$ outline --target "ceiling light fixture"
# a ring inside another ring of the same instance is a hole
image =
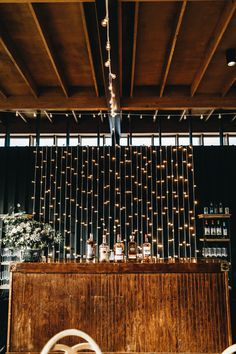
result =
[[[226,55],[227,65],[231,67],[232,66],[236,65],[236,50],[234,48],[230,48],[226,50]]]

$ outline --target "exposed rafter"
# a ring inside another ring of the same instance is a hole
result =
[[[92,75],[92,79],[93,78],[96,95],[99,96],[98,81],[96,75],[94,64],[93,56],[92,55],[90,39],[89,38],[87,24],[84,9],[84,5],[81,3],[80,5],[82,21],[86,44],[89,58]]]
[[[36,8],[35,5],[29,4],[29,8],[37,28],[40,35],[40,37],[43,43],[53,68],[61,87],[66,97],[68,97],[69,93],[63,73],[57,58],[53,49],[46,31],[40,20],[40,18]]]
[[[224,84],[222,91],[222,96],[224,97],[229,91],[235,82],[236,80],[236,73],[235,71],[234,75],[227,79],[225,83]]]
[[[135,3],[134,21],[134,25],[133,44],[132,57],[131,76],[130,95],[132,98],[133,94],[134,84],[135,72],[136,54],[137,37],[138,31],[138,23],[139,7],[139,3]]]
[[[11,60],[17,70],[27,85],[34,96],[37,97],[38,95],[38,91],[36,85],[33,80],[30,73],[23,62],[20,55],[18,54],[16,49],[14,45],[8,35],[3,29],[4,28],[0,28],[0,42],[1,44],[4,48],[7,54]]]
[[[177,40],[180,29],[183,19],[187,3],[187,0],[184,0],[180,8],[177,21],[173,32],[173,35],[170,42],[166,64],[162,77],[161,85],[160,90],[160,97],[162,97],[164,92],[165,87],[171,64],[173,58]]]
[[[212,109],[212,111],[211,109],[209,113],[208,113],[206,118],[205,121],[206,122],[209,120],[212,115],[214,111],[214,109]]]
[[[211,42],[198,72],[197,73],[191,86],[191,96],[194,96],[201,82],[215,52],[233,16],[236,8],[236,4],[235,0],[226,3],[223,13],[213,34]]]

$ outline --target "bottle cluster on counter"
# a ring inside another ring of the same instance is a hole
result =
[[[151,252],[151,244],[148,239],[148,235],[145,235],[145,241],[141,247],[138,246],[133,235],[131,235],[128,243],[127,256],[125,254],[125,244],[122,240],[120,235],[118,233],[113,249],[110,249],[106,239],[106,235],[103,235],[102,242],[99,246],[99,262],[110,262],[121,263],[126,261],[131,262],[138,262],[149,263],[152,261]],[[95,261],[96,249],[96,245],[94,242],[92,233],[87,241],[86,250],[86,262],[90,263]]]
[[[204,227],[204,236],[208,238],[221,238],[223,239],[228,238],[228,228],[225,221],[217,220],[205,220]]]

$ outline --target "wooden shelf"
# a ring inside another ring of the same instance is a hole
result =
[[[214,239],[204,238],[200,238],[199,241],[203,241],[204,243],[204,241],[209,242],[228,242],[231,240],[229,239]]]
[[[200,219],[229,219],[231,216],[231,214],[199,214],[198,217]]]

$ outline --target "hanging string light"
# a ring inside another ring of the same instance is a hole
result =
[[[108,70],[108,89],[110,93],[110,101],[109,99],[110,110],[111,116],[114,117],[116,116],[116,108],[117,110],[115,99],[115,95],[113,82],[116,78],[116,74],[112,72],[111,53],[110,32],[110,26],[109,11],[108,0],[105,0],[106,14],[105,18],[102,20],[101,25],[106,28],[106,43],[107,59],[104,64],[105,66]]]

